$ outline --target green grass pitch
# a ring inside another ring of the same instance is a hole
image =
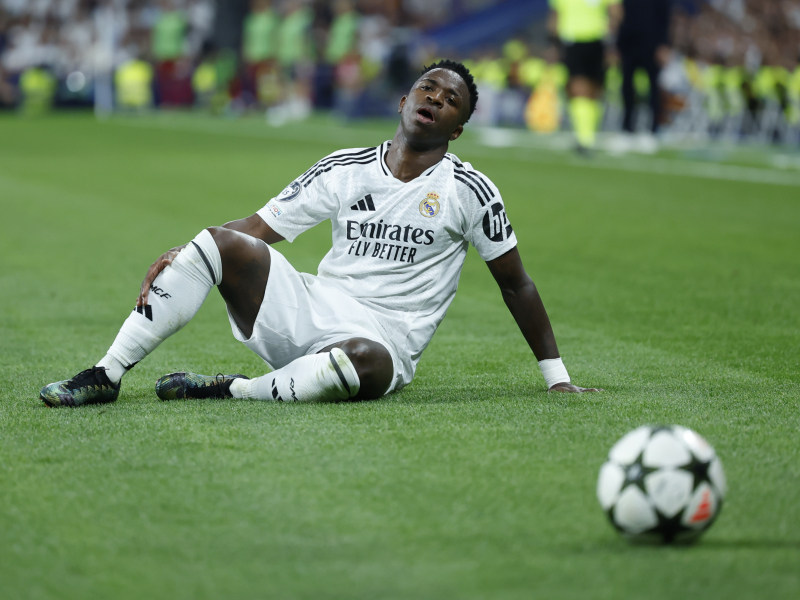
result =
[[[173,371],[264,373],[262,361],[235,341],[216,291],[196,319],[127,376],[116,404],[75,409],[47,409],[38,399],[39,388],[95,364],[132,308],[145,269],[162,251],[191,239],[202,228],[251,214],[317,159],[340,147],[374,145],[392,136],[393,125],[376,123],[338,128],[325,120],[270,130],[260,119],[230,121],[184,116],[117,118],[101,123],[84,114],[26,121],[7,114],[0,119],[0,585],[1,598],[279,598],[284,599],[799,598],[800,587],[800,174],[762,169],[739,165],[698,165],[676,156],[589,161],[536,149],[486,148],[468,134],[450,149],[495,180],[503,193],[526,266],[540,290],[574,383],[606,388],[602,395],[545,394],[543,380],[485,265],[471,249],[456,300],[426,353],[411,387],[376,402],[300,405],[238,401],[158,402],[152,386],[159,375]],[[644,423],[677,423],[696,429],[715,446],[729,476],[729,496],[718,521],[698,544],[690,548],[632,547],[612,530],[594,497],[597,472],[610,446],[625,432]],[[313,272],[330,243],[330,227],[323,225],[280,247],[298,269]]]

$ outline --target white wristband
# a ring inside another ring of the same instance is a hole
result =
[[[542,373],[545,379],[548,390],[555,384],[564,382],[569,383],[570,379],[567,371],[560,357],[556,359],[546,359],[538,362]]]

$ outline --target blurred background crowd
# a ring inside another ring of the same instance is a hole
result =
[[[314,111],[331,111],[347,119],[391,115],[423,64],[445,57],[465,61],[477,78],[481,100],[472,121],[480,125],[525,128],[545,134],[573,129],[583,113],[571,111],[571,101],[585,97],[599,104],[597,110],[584,107],[597,130],[676,139],[692,138],[751,139],[798,146],[800,139],[800,0],[216,0],[0,0],[0,108],[28,115],[71,107],[93,107],[98,113],[147,111],[170,107],[233,115],[261,111],[274,126],[306,117]],[[604,62],[601,76],[582,88],[565,51],[575,43],[566,29],[570,9],[584,19],[584,5],[604,12],[595,35]],[[626,55],[632,44],[648,56],[635,60]]]

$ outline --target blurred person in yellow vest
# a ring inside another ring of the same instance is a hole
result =
[[[500,59],[485,58],[479,62],[479,71],[481,75],[481,81],[490,85],[499,90],[503,89],[507,86],[508,78],[508,73],[503,61]]]
[[[117,68],[114,79],[117,104],[120,108],[128,110],[143,110],[151,107],[153,100],[152,90],[153,76],[153,69],[149,63],[140,59],[134,59],[124,63]]]
[[[325,60],[331,65],[336,65],[355,50],[359,24],[362,16],[356,11],[354,3],[350,0],[336,0],[333,4],[334,17],[329,30],[328,41],[325,51]]]
[[[277,37],[281,19],[273,8],[271,0],[252,0],[251,5],[251,11],[245,18],[243,29],[243,40],[242,53],[245,63],[253,65],[274,59],[277,52]]]
[[[192,86],[196,106],[207,109],[216,114],[221,113],[228,107],[231,100],[231,85],[236,82],[238,59],[237,53],[229,48],[218,49],[212,41],[208,40],[203,43],[199,60],[192,76]]]
[[[582,153],[595,146],[596,132],[602,117],[602,104],[598,101],[603,90],[605,71],[605,52],[604,39],[615,33],[622,16],[621,0],[548,0],[552,9],[549,21],[550,32],[558,36],[563,48],[563,60],[569,72],[568,95],[568,110],[577,142],[577,150]]]
[[[472,64],[472,72],[481,95],[481,107],[476,111],[474,119],[476,123],[482,126],[496,126],[500,119],[500,95],[508,86],[508,72],[505,60],[497,57],[495,51],[488,51],[467,64]]]
[[[508,75],[507,80],[509,87],[517,89],[524,86],[521,77],[520,71],[523,63],[528,56],[528,49],[523,41],[516,39],[510,39],[503,45],[502,50],[503,61],[505,64],[505,69]]]
[[[789,74],[787,70],[781,67],[770,64],[766,64],[761,66],[755,74],[752,83],[752,88],[754,95],[760,106],[760,111],[762,116],[769,107],[780,106],[780,108],[785,110],[787,105],[787,89],[786,85],[789,80]]]
[[[288,0],[284,5],[285,13],[278,32],[278,40],[277,57],[282,67],[291,70],[297,67],[299,63],[310,60],[313,52],[310,30],[313,19],[313,13],[303,0]]]
[[[279,14],[274,8],[272,0],[251,0],[251,11],[245,18],[243,30],[242,55],[245,66],[245,87],[262,105],[270,105],[280,94],[280,86],[277,68],[278,35],[281,22]]]
[[[787,119],[790,125],[797,127],[800,126],[800,62],[798,62],[787,80],[787,92],[789,103],[789,107],[787,113]]]
[[[520,83],[526,87],[532,92],[535,90],[542,78],[547,67],[546,60],[532,56],[526,58],[520,62],[518,73]]]
[[[172,0],[162,0],[161,5],[161,10],[154,24],[152,32],[152,53],[156,60],[160,62],[177,60],[184,55],[185,38],[188,27],[188,23],[185,13],[179,9],[177,3]]]
[[[557,61],[558,55],[556,48],[551,46],[545,53],[545,58],[539,62],[531,62],[523,64],[521,71],[521,77],[524,83],[532,87],[533,91],[526,105],[524,118],[527,125],[531,130],[541,133],[552,133],[559,128],[563,112],[563,99],[565,88],[569,79],[569,73],[565,66]]]
[[[19,89],[21,97],[20,107],[23,114],[33,116],[45,113],[51,109],[55,96],[57,82],[51,73],[44,68],[34,67],[25,70],[19,78]]]
[[[745,82],[745,73],[743,67],[736,65],[725,68],[722,76],[726,111],[729,117],[741,115],[747,107],[743,89]]]
[[[180,105],[190,104],[192,100],[191,79],[191,63],[185,55],[188,26],[187,16],[176,0],[162,0],[159,14],[154,24],[151,36],[151,50],[156,63],[156,76],[159,104]]]
[[[305,0],[287,0],[283,5],[284,15],[278,31],[278,39],[277,58],[280,69],[283,102],[267,110],[267,121],[274,126],[279,126],[287,122],[306,118],[311,112],[310,86],[313,69],[314,46],[311,36],[311,27],[314,15]]]
[[[192,76],[192,84],[195,100],[195,105],[204,108],[213,108],[214,98],[217,92],[217,86],[218,82],[216,62],[212,56],[205,56],[196,67]]]
[[[719,64],[709,64],[703,72],[703,88],[706,94],[706,101],[705,105],[709,123],[709,131],[713,138],[718,136],[722,130],[726,113],[724,86],[724,76],[725,72],[723,66]],[[638,69],[636,75],[642,72]]]
[[[791,125],[792,105],[789,91],[792,75],[785,67],[781,65],[784,61],[775,53],[765,55],[765,64],[761,66],[755,74],[751,84],[754,96],[758,104],[758,122],[762,141],[776,142],[784,139],[787,132],[784,126]]]
[[[345,115],[353,115],[358,111],[359,99],[363,101],[366,79],[365,66],[372,61],[365,61],[360,51],[359,42],[359,30],[363,19],[352,0],[336,0],[331,3],[331,15],[318,14],[317,30],[323,29],[326,16],[331,18],[322,58],[316,64],[313,80],[314,104],[320,108],[333,108]]]

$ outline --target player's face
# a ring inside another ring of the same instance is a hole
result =
[[[401,99],[399,109],[401,116],[401,125],[408,140],[428,146],[441,145],[458,138],[463,130],[463,123],[468,113],[469,92],[463,79],[456,73],[447,69],[435,69],[424,74],[414,85],[409,94]]]

